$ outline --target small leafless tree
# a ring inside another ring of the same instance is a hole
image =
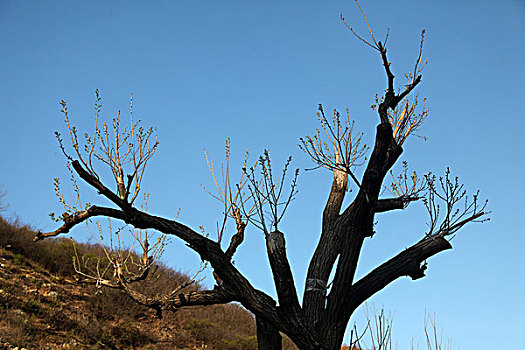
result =
[[[392,333],[394,321],[394,317],[392,313],[386,313],[383,308],[379,310],[372,306],[365,304],[364,309],[364,316],[366,323],[364,329],[360,332],[355,324],[353,328],[350,332],[349,346],[343,348],[349,350],[391,350],[397,348],[393,340]],[[443,337],[443,330],[439,331],[438,328],[435,315],[432,317],[425,312],[424,321],[424,330],[426,349],[431,350],[453,350],[451,341],[444,342]],[[419,349],[412,339],[411,350]]]
[[[0,214],[8,208],[8,206],[5,201],[5,199],[7,195],[7,191],[5,190],[3,185],[0,185]]]
[[[320,105],[318,117],[322,126],[313,135],[301,138],[299,146],[312,160],[315,165],[333,172],[333,181],[322,215],[322,226],[317,246],[310,261],[301,303],[286,253],[285,234],[277,229],[296,192],[297,172],[289,177],[289,160],[279,176],[275,175],[269,151],[265,152],[253,166],[243,165],[237,183],[230,180],[229,141],[226,147],[226,163],[219,175],[216,171],[212,158],[205,154],[215,187],[210,193],[223,204],[223,214],[217,226],[217,240],[200,230],[195,230],[174,219],[159,217],[147,212],[147,195],[139,206],[138,202],[144,170],[158,147],[155,128],[144,129],[134,118],[131,105],[129,126],[122,126],[119,113],[110,125],[99,122],[101,100],[97,90],[95,106],[95,126],[92,134],[85,134],[82,143],[75,127],[70,123],[66,103],[61,103],[71,147],[67,147],[57,132],[57,138],[67,159],[73,185],[74,201],[64,200],[59,179],[55,181],[57,194],[65,212],[59,217],[51,215],[63,224],[55,231],[37,234],[36,240],[67,233],[74,227],[98,217],[105,217],[124,224],[116,230],[111,225],[106,253],[107,265],[92,265],[76,256],[75,267],[84,280],[103,286],[120,289],[137,302],[161,312],[188,306],[239,302],[256,316],[259,349],[281,349],[281,332],[289,336],[300,349],[340,349],[350,317],[359,306],[396,279],[406,275],[415,280],[424,277],[428,259],[444,250],[451,249],[450,237],[469,222],[485,219],[484,202],[480,205],[478,195],[468,196],[457,178],[451,177],[449,169],[442,178],[429,174],[422,176],[409,172],[406,162],[400,175],[395,175],[390,171],[403,152],[402,146],[410,135],[415,135],[428,115],[428,109],[420,104],[415,88],[421,83],[421,73],[425,63],[422,54],[424,31],[414,70],[406,75],[407,83],[401,91],[394,87],[394,78],[386,47],[388,35],[384,41],[377,41],[369,26],[370,40],[363,38],[341,17],[352,33],[378,53],[387,77],[387,87],[384,96],[378,98],[375,107],[379,117],[374,143],[369,154],[347,111],[344,119],[336,110],[329,119]],[[357,280],[355,274],[364,240],[375,234],[374,225],[377,214],[406,208],[407,204],[420,200],[429,211],[429,229],[420,240]],[[166,236],[176,236],[199,254],[203,262],[199,271],[207,264],[211,265],[216,284],[211,290],[188,290],[196,276],[165,295],[144,295],[134,285],[147,279],[154,261],[160,257],[166,243]],[[256,287],[232,264],[232,258],[244,239],[245,228],[250,224],[260,229],[265,236],[268,257],[277,293],[277,301]],[[92,205],[81,200],[77,176],[110,202],[110,206]],[[130,247],[123,247],[122,233],[130,231],[135,243]],[[354,189],[351,203],[344,208],[343,203],[350,189]],[[234,220],[235,232],[228,232],[227,220]],[[385,187],[392,193],[392,197],[380,197]],[[390,187],[384,184],[389,174],[393,177]],[[355,170],[362,165],[365,169],[358,174]],[[139,259],[130,251],[139,251]],[[333,280],[329,281],[331,272],[335,272]],[[304,236],[316,239],[314,234]]]

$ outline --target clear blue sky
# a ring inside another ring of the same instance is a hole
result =
[[[0,1],[0,110],[2,135],[0,139],[0,182],[8,191],[9,214],[34,227],[45,231],[57,228],[46,214],[60,210],[53,191],[53,177],[67,178],[64,159],[52,134],[56,130],[64,130],[58,101],[67,100],[72,119],[81,130],[91,130],[95,88],[102,92],[104,114],[109,120],[120,107],[126,116],[130,91],[134,92],[134,114],[159,130],[160,148],[145,175],[144,189],[151,193],[151,212],[172,217],[181,206],[180,221],[196,229],[202,224],[210,233],[221,216],[220,207],[199,185],[212,186],[202,151],[203,146],[221,160],[225,138],[230,136],[238,171],[243,151],[249,147],[253,160],[267,147],[278,163],[293,155],[293,166],[303,169],[312,165],[297,148],[298,138],[317,128],[315,113],[319,102],[328,110],[349,108],[358,128],[366,133],[366,140],[371,142],[378,118],[369,107],[385,87],[385,76],[378,55],[353,37],[338,18],[341,11],[359,32],[366,33],[354,1],[155,1],[4,1]],[[427,31],[424,53],[429,60],[419,92],[428,98],[431,113],[421,133],[430,139],[426,142],[415,137],[406,142],[403,158],[417,170],[441,172],[449,165],[471,191],[481,189],[482,196],[490,199],[491,222],[471,225],[462,230],[453,241],[454,248],[430,260],[426,278],[414,282],[407,278],[400,279],[373,298],[374,304],[395,312],[394,336],[402,350],[408,348],[411,337],[422,342],[424,311],[435,312],[445,334],[459,349],[525,349],[523,318],[525,314],[524,233],[524,108],[523,100],[524,70],[525,2],[521,0],[485,1],[361,1],[376,34],[381,37],[390,28],[389,53],[396,76],[413,67],[422,27]],[[297,284],[302,293],[306,267],[318,237],[321,211],[329,189],[331,174],[322,170],[300,173],[299,192],[282,225]],[[360,275],[418,240],[425,229],[425,213],[416,203],[405,211],[378,216],[377,234],[367,242],[359,268]],[[246,242],[235,257],[236,264],[259,288],[274,294],[260,231],[249,230]],[[169,265],[191,273],[198,258],[175,238],[163,259]]]

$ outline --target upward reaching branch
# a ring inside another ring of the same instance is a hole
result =
[[[388,113],[388,109],[395,110],[399,102],[406,96],[420,83],[421,79],[421,75],[415,76],[413,81],[407,85],[402,93],[398,95],[395,93],[394,86],[394,76],[390,68],[391,63],[388,61],[387,54],[387,49],[383,46],[381,42],[378,42],[378,48],[380,52],[384,68],[387,75],[388,85],[387,92],[386,90],[384,101],[380,104],[378,109],[380,117],[381,123],[389,123]]]
[[[208,167],[212,176],[217,191],[216,194],[210,192],[203,186],[204,190],[222,203],[224,207],[222,224],[217,223],[217,241],[221,243],[226,227],[226,224],[229,218],[233,219],[236,225],[237,232],[232,236],[228,247],[226,251],[226,255],[230,260],[244,240],[244,232],[249,220],[256,210],[256,205],[247,208],[247,203],[252,197],[244,195],[243,191],[249,180],[244,171],[242,173],[238,184],[232,187],[232,182],[230,176],[230,140],[227,138],[225,152],[226,164],[222,168],[222,181],[219,181],[218,177],[215,172],[213,160],[211,156],[204,150],[205,155]],[[246,151],[243,165],[243,169],[246,168],[249,153]]]

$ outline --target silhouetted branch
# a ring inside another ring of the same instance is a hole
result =
[[[411,201],[415,201],[419,199],[418,197],[396,197],[398,198],[379,199],[373,206],[373,212],[378,213],[385,212],[398,209],[405,209]]]
[[[104,207],[92,206],[85,210],[72,215],[64,214],[62,218],[64,223],[61,227],[54,231],[45,233],[38,231],[35,237],[35,241],[37,241],[48,237],[52,237],[56,236],[60,234],[68,233],[70,229],[94,216],[102,216],[115,218],[123,220],[126,218],[126,214],[120,210]]]
[[[427,196],[422,200],[429,214],[429,229],[425,236],[433,236],[441,234],[444,232],[448,235],[452,235],[463,226],[470,221],[478,219],[486,215],[485,209],[488,202],[486,199],[483,203],[479,203],[479,190],[474,194],[470,200],[464,187],[459,181],[458,177],[452,179],[450,173],[450,169],[447,168],[444,177],[440,177],[436,184],[436,176],[430,174],[425,177],[428,184]],[[491,219],[489,218],[481,219],[482,222]],[[445,208],[443,213],[442,207]],[[441,224],[438,223],[441,219]]]

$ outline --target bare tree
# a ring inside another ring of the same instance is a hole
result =
[[[145,168],[158,146],[155,129],[143,129],[130,111],[130,124],[123,128],[118,115],[111,124],[99,126],[100,96],[96,95],[94,132],[81,142],[74,127],[70,123],[66,103],[61,101],[73,153],[69,154],[61,137],[57,132],[61,148],[68,160],[75,196],[74,204],[68,203],[61,194],[60,181],[56,180],[57,194],[66,211],[59,217],[51,215],[63,225],[53,232],[38,232],[36,240],[69,232],[73,227],[99,216],[119,221],[130,227],[136,245],[123,249],[120,236],[123,229],[110,230],[110,248],[106,252],[108,263],[104,268],[83,263],[79,256],[74,264],[84,280],[103,286],[120,289],[136,301],[158,311],[173,310],[187,306],[239,302],[256,316],[259,349],[281,349],[281,332],[289,336],[300,349],[340,349],[350,317],[359,306],[396,279],[406,275],[415,280],[424,277],[428,258],[452,247],[449,240],[464,224],[485,219],[484,204],[479,204],[478,195],[468,196],[457,178],[453,178],[448,170],[443,176],[409,174],[406,162],[400,175],[395,175],[390,171],[403,152],[402,146],[408,137],[416,133],[427,116],[428,110],[420,105],[415,89],[421,83],[421,73],[425,63],[422,54],[424,32],[422,33],[420,49],[413,71],[406,75],[407,83],[401,91],[396,89],[386,46],[388,35],[384,41],[377,42],[369,26],[370,41],[359,35],[341,18],[355,36],[378,52],[387,77],[387,87],[384,96],[378,98],[375,107],[380,118],[370,155],[360,133],[356,133],[348,112],[344,119],[336,110],[331,118],[326,116],[323,107],[319,106],[320,131],[300,139],[300,146],[316,165],[333,172],[333,179],[322,217],[322,227],[317,246],[310,261],[301,302],[296,289],[285,247],[285,234],[277,228],[295,193],[297,173],[287,181],[289,160],[279,176],[275,176],[269,150],[250,168],[245,161],[237,184],[230,181],[229,142],[226,149],[226,164],[222,169],[222,177],[215,171],[212,158],[206,155],[217,192],[210,191],[223,205],[223,215],[217,227],[217,239],[213,239],[202,230],[195,230],[174,219],[160,217],[147,213],[147,201],[137,205]],[[420,240],[357,280],[355,274],[364,240],[374,234],[374,224],[377,214],[405,208],[410,202],[421,201],[429,211],[429,229]],[[211,290],[191,290],[187,288],[197,276],[165,295],[144,295],[135,285],[147,279],[153,263],[163,252],[166,235],[178,237],[200,256],[204,264],[211,265],[216,284]],[[277,300],[255,287],[232,263],[232,258],[243,241],[245,229],[249,224],[259,228],[265,236],[268,257],[277,293]],[[82,202],[76,176],[111,202],[110,206],[93,205]],[[351,204],[344,206],[344,199],[351,188],[355,189]],[[236,231],[228,232],[227,220],[234,220]],[[379,197],[386,186],[392,192],[392,197]],[[389,173],[393,176],[391,186],[384,185]],[[131,250],[139,251],[140,259],[134,258]],[[364,165],[361,177],[355,170]],[[329,283],[329,277],[334,270],[334,278]]]
[[[392,333],[394,318],[393,313],[386,313],[383,308],[379,310],[372,306],[365,304],[363,311],[366,323],[363,330],[360,332],[355,324],[350,332],[350,338],[349,345],[341,348],[349,350],[390,350],[395,348]],[[432,316],[425,311],[424,322],[424,329],[426,349],[431,350],[438,350],[453,349],[451,341],[444,342],[443,337],[443,330],[439,331],[436,321],[436,316]],[[411,349],[415,350],[419,348],[412,339]]]
[[[3,185],[0,185],[0,214],[8,208],[8,204],[5,203],[5,199],[7,195],[7,191],[5,190]]]

